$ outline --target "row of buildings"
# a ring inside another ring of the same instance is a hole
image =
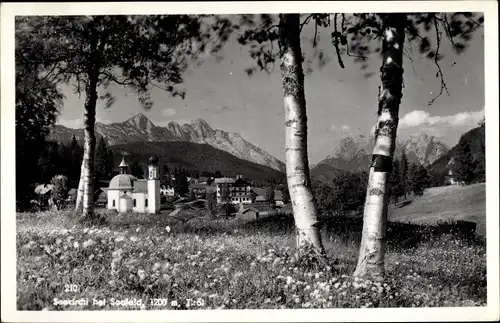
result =
[[[189,191],[193,193],[196,197],[203,197],[211,193],[216,193],[217,203],[226,203],[225,199],[229,200],[229,203],[236,204],[264,203],[268,202],[266,198],[267,190],[266,188],[258,188],[252,187],[250,183],[241,176],[239,175],[234,178],[230,177],[217,178],[201,177],[198,179],[188,177]],[[161,185],[161,194],[168,197],[176,196],[177,194],[173,186]],[[283,206],[284,202],[282,192],[278,190],[274,190],[274,204],[277,206]],[[252,201],[252,196],[256,200]]]
[[[157,157],[153,156],[149,160],[147,179],[138,179],[129,173],[129,166],[123,157],[119,167],[120,173],[110,180],[108,187],[100,187],[95,191],[94,199],[97,204],[120,212],[159,213],[162,197],[173,197],[178,195],[174,187],[160,184],[160,175]],[[217,178],[202,177],[198,179],[188,178],[189,191],[199,198],[215,192],[218,204],[229,202],[233,204],[265,204],[269,202],[266,197],[267,189],[251,187],[250,183],[241,176],[237,176],[233,178],[229,177]],[[281,191],[275,189],[273,205],[278,206],[284,206],[283,196]],[[36,189],[39,195],[49,195],[52,185],[42,185]],[[76,188],[69,191],[69,200],[76,198]]]

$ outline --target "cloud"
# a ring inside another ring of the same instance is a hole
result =
[[[83,120],[79,118],[70,120],[62,119],[64,118],[59,118],[58,123],[59,124],[69,128],[73,128],[75,129],[82,128],[83,126]]]
[[[172,117],[172,116],[176,115],[176,110],[172,108],[167,108],[165,109],[161,112],[162,116],[168,117]]]
[[[226,112],[234,110],[235,109],[228,106],[229,105],[225,105],[223,106],[219,106],[212,108],[208,108],[204,110],[211,113],[213,113],[220,114]]]
[[[350,127],[347,125],[342,125],[341,128],[341,130],[346,132],[349,131],[350,131]]]
[[[399,126],[402,128],[409,128],[421,126],[434,126],[438,125],[449,126],[473,126],[477,125],[480,120],[484,117],[484,108],[479,111],[470,111],[460,112],[456,114],[447,116],[433,116],[428,112],[421,110],[415,110],[408,113],[402,118],[400,119]]]
[[[350,131],[350,126],[346,125],[338,126],[334,124],[331,124],[328,128],[329,131],[334,132],[340,129],[341,131],[346,132]]]

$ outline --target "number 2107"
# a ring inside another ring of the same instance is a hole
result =
[[[78,290],[78,285],[74,284],[66,284],[64,285],[65,287],[65,292],[77,292]]]

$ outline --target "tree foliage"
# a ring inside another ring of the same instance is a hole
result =
[[[112,176],[114,167],[113,162],[113,155],[112,151],[108,150],[105,140],[102,136],[97,144],[95,158],[95,176],[96,180],[108,179]]]
[[[467,49],[474,34],[478,29],[483,28],[484,18],[483,13],[459,12],[433,12],[431,13],[410,13],[406,14],[405,36],[406,40],[403,53],[409,60],[413,60],[412,56],[414,47],[418,48],[418,52],[423,55],[435,65],[436,69],[435,77],[440,80],[440,90],[427,104],[431,105],[443,94],[449,94],[444,75],[440,63],[444,56],[442,52],[443,41],[447,39],[456,54],[461,54]],[[366,69],[369,56],[373,53],[381,53],[381,46],[375,41],[383,38],[383,20],[387,14],[357,13],[352,15],[344,14],[334,14],[338,23],[332,36],[332,42],[338,44],[338,39],[341,39],[340,46],[336,46],[339,62],[344,55],[353,57],[355,61],[360,63],[362,69]]]
[[[62,106],[63,95],[58,89],[55,83],[45,77],[42,72],[44,67],[40,53],[44,44],[36,41],[36,36],[26,30],[25,25],[18,25],[15,31],[15,119],[16,145],[16,205],[22,209],[27,208],[33,188],[33,184],[40,179],[37,163],[40,159],[45,143],[46,137],[55,123]],[[51,177],[42,176],[44,180],[49,181]]]
[[[140,164],[137,160],[134,160],[130,167],[130,171],[133,176],[139,179],[144,179],[145,177],[145,175],[144,166]]]
[[[411,164],[409,169],[409,173],[408,186],[409,192],[413,192],[417,196],[421,196],[426,188],[430,187],[431,183],[431,179],[429,174],[427,170],[423,165]]]
[[[403,182],[401,179],[401,174],[400,172],[402,168],[400,165],[401,164],[399,160],[395,159],[394,158],[392,169],[390,181],[390,195],[395,203],[397,203],[398,202],[400,197],[404,195],[404,189]]]
[[[105,107],[110,107],[115,99],[107,87],[113,83],[127,87],[136,93],[143,108],[150,109],[153,103],[150,97],[150,90],[156,87],[171,93],[172,95],[184,97],[184,91],[176,86],[182,82],[182,73],[187,69],[188,63],[208,51],[217,52],[227,38],[228,24],[226,20],[215,17],[189,15],[113,16],[25,16],[16,18],[17,27],[31,35],[35,47],[39,49],[37,53],[41,68],[46,72],[44,78],[55,83],[67,83],[73,85],[74,91],[80,95],[84,90],[86,97],[84,109],[85,141],[84,157],[82,167],[86,176],[81,177],[84,196],[84,215],[93,215],[92,201],[88,197],[93,188],[94,172],[95,135],[94,130],[96,104],[98,100],[104,101]],[[211,42],[212,48],[205,47],[213,35],[218,36]],[[205,17],[211,21],[207,26],[202,23]]]
[[[474,181],[477,162],[472,154],[471,149],[469,144],[465,140],[458,143],[457,151],[452,168],[453,173],[457,181],[462,181],[468,184],[472,183]]]
[[[340,172],[333,180],[328,183],[320,182],[319,181],[313,182],[313,189],[317,204],[321,214],[324,216],[329,214],[338,215],[342,215],[353,212],[358,214],[362,209],[365,201],[367,184],[367,172],[349,172]]]
[[[62,175],[57,175],[52,178],[51,183],[53,186],[51,193],[51,196],[55,205],[56,205],[57,209],[61,209],[61,208],[68,197],[68,190],[69,192],[68,183],[68,179],[66,176]]]

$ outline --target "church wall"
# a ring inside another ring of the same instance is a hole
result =
[[[118,211],[119,205],[120,190],[108,190],[108,199],[107,208],[110,209],[114,209]],[[113,208],[113,199],[115,201],[115,205]]]
[[[135,200],[135,207],[133,207],[133,211],[139,213],[144,213],[146,212],[145,203],[145,199],[147,198],[147,194],[143,193],[132,193],[132,199]]]

